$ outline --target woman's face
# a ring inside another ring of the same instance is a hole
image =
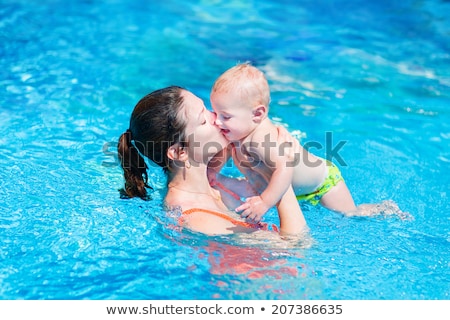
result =
[[[208,163],[212,156],[224,148],[228,143],[224,136],[221,133],[219,128],[214,124],[215,120],[215,117],[213,113],[207,110],[202,100],[190,92],[188,91],[183,91],[182,95],[184,100],[183,106],[184,110],[182,110],[180,115],[184,115],[187,123],[186,130],[186,135],[188,143],[188,147],[190,158],[197,162]]]

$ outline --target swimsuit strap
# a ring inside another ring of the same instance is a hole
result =
[[[225,214],[218,212],[206,209],[198,208],[192,208],[182,212],[182,215],[188,215],[195,212],[201,212],[211,214],[217,216],[233,223],[233,224],[249,228],[251,228],[256,229],[254,228],[260,229],[265,227],[264,225],[260,223],[256,224],[246,222],[237,220]]]
[[[233,198],[237,200],[242,201],[241,197],[235,193],[224,186],[221,182],[215,180],[211,182],[211,186],[216,186],[220,188],[225,192],[232,196]]]

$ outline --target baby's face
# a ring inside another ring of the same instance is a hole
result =
[[[230,142],[241,141],[247,137],[254,129],[256,125],[253,120],[253,109],[246,100],[241,99],[240,95],[230,92],[213,92],[210,98],[212,107],[216,115],[215,123],[221,130],[221,132]]]

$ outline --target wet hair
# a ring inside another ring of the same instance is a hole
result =
[[[120,136],[118,146],[118,154],[120,162],[124,172],[125,184],[125,188],[121,190],[121,197],[139,197],[143,199],[147,199],[147,188],[151,188],[148,183],[147,165],[143,157],[144,156],[163,168],[166,173],[171,169],[173,162],[168,158],[167,153],[169,147],[176,143],[180,143],[181,148],[185,146],[185,135],[186,123],[179,114],[184,101],[182,93],[185,89],[177,86],[171,86],[169,87],[157,90],[143,97],[136,105],[132,113],[130,120],[129,129]]]

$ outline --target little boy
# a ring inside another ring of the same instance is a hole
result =
[[[263,73],[248,63],[244,63],[231,68],[222,74],[216,81],[213,86],[210,98],[212,106],[216,115],[215,124],[221,129],[222,133],[230,142],[229,150],[235,164],[241,172],[261,195],[247,198],[245,202],[235,209],[244,217],[257,223],[270,208],[278,203],[291,184],[298,200],[306,200],[315,205],[319,203],[329,209],[345,213],[356,209],[353,199],[337,167],[330,162],[315,156],[301,147],[295,161],[285,153],[284,145],[277,143],[278,130],[268,117],[270,97],[270,92],[268,82]]]

